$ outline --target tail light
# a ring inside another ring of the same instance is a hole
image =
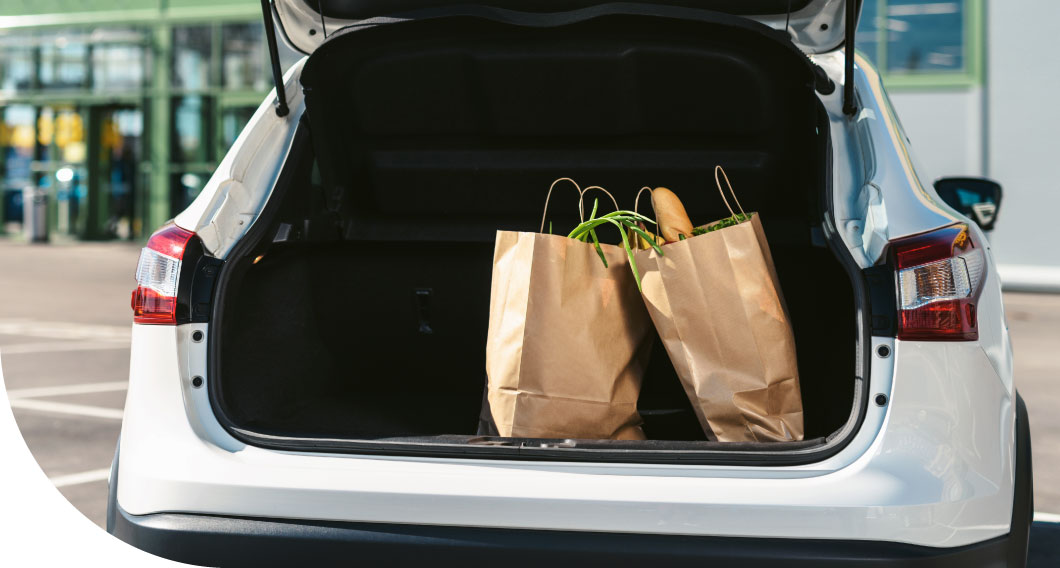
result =
[[[986,261],[983,249],[975,242],[966,224],[957,224],[936,231],[893,241],[889,245],[891,263],[897,272],[898,320],[897,338],[908,340],[969,341],[978,339],[976,306],[982,288],[984,266]]]
[[[176,324],[178,282],[185,250],[194,233],[171,224],[165,226],[153,234],[141,252],[136,272],[137,287],[132,294],[132,307],[134,314],[134,322],[145,324]]]

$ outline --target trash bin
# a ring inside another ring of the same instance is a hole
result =
[[[28,242],[48,242],[47,214],[47,190],[33,186],[28,186],[23,189],[23,231]]]

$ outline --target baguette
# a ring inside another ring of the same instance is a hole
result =
[[[693,236],[693,226],[682,203],[675,193],[664,187],[658,187],[652,191],[652,200],[660,233],[667,243],[679,241],[682,234],[686,238]]]

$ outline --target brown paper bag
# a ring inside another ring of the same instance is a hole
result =
[[[492,417],[501,436],[555,438],[644,439],[636,406],[642,377],[651,344],[651,326],[623,248],[614,245],[600,245],[609,265],[605,268],[593,245],[562,236],[525,232],[498,231],[494,257],[486,354],[487,396]]]
[[[642,271],[642,293],[652,319],[705,432],[720,441],[787,441],[803,439],[803,417],[794,339],[785,304],[759,215],[752,212],[750,220],[663,246],[664,257],[651,250],[636,252],[635,261]],[[715,176],[719,191],[724,170],[717,166]],[[722,197],[730,211],[736,217],[722,191]]]

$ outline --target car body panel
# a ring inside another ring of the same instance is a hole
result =
[[[979,343],[896,342],[886,337],[877,341],[893,347],[894,357],[874,357],[872,393],[889,395],[886,406],[871,405],[859,437],[836,456],[814,465],[774,468],[532,462],[454,459],[376,457],[275,451],[244,445],[226,434],[211,413],[206,389],[192,387],[192,376],[205,376],[204,343],[189,340],[193,331],[209,332],[207,323],[172,327],[134,325],[132,370],[121,443],[117,503],[134,516],[165,511],[256,517],[644,533],[884,540],[932,546],[960,546],[1007,533],[1012,496],[1013,403]],[[890,368],[917,380],[890,389]]]
[[[916,172],[912,150],[896,116],[887,102],[880,77],[870,61],[857,54],[854,78],[859,110],[852,120],[841,112],[841,88],[830,95],[819,95],[828,110],[835,149],[833,179],[833,215],[837,229],[853,256],[863,268],[879,262],[888,241],[968,220],[937,198],[933,189],[926,189]],[[843,53],[832,53],[812,57],[837,83],[842,81]]]

